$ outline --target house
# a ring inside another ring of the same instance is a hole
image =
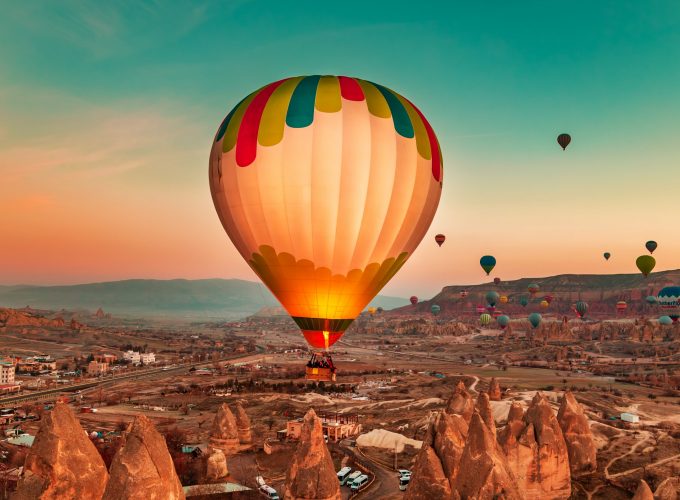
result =
[[[322,431],[327,440],[337,442],[348,437],[358,435],[362,431],[362,426],[357,415],[351,415],[341,414],[337,413],[318,413],[322,423]],[[286,438],[289,440],[299,440],[302,428],[303,418],[288,421],[286,427]],[[281,432],[280,430],[277,435]]]
[[[141,357],[139,352],[128,350],[123,355],[123,359],[133,364],[140,364],[141,360]]]
[[[15,385],[15,366],[11,362],[1,361],[0,364],[0,385]]]
[[[145,365],[152,364],[156,362],[155,355],[154,353],[141,353],[140,356],[140,360],[141,364]]]
[[[116,355],[112,354],[104,354],[100,353],[94,355],[94,360],[102,363],[106,363],[110,364],[114,363],[117,359]]]
[[[88,365],[87,371],[89,376],[97,376],[105,374],[109,371],[109,364],[100,362],[93,360]]]
[[[640,420],[638,415],[630,413],[625,412],[620,414],[620,419],[627,422],[632,423],[639,423]]]

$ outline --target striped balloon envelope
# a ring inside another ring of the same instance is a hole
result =
[[[209,175],[212,197],[223,226],[241,255],[289,312],[312,347],[327,348],[334,343],[383,286],[395,275],[426,234],[439,202],[443,177],[441,152],[434,131],[422,113],[408,99],[383,86],[363,80],[340,76],[308,76],[283,79],[265,86],[246,97],[228,114],[218,129],[211,149]]]

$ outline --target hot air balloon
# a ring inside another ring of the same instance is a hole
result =
[[[530,283],[527,288],[531,295],[533,297],[540,289],[539,285],[535,283]]]
[[[479,319],[480,323],[482,326],[486,326],[490,323],[492,319],[491,315],[487,314],[488,313],[484,313],[480,315]]]
[[[567,133],[563,133],[558,135],[557,140],[558,144],[562,147],[563,150],[566,150],[566,147],[570,144],[571,140],[571,136]]]
[[[584,319],[588,309],[588,304],[583,301],[579,301],[575,304],[574,308],[579,318]]]
[[[497,324],[504,330],[508,325],[510,321],[510,318],[506,315],[501,315],[496,318]]]
[[[411,296],[409,300],[412,305],[416,305],[418,302],[418,297],[416,296]]]
[[[627,303],[624,301],[618,301],[615,306],[618,313],[624,313],[627,308]]]
[[[668,286],[660,290],[657,297],[657,302],[663,309],[669,311],[668,316],[676,323],[680,317],[680,286]]]
[[[656,241],[650,240],[651,241],[647,241],[645,244],[646,249],[652,254],[656,249],[658,245]]]
[[[548,304],[551,304],[554,299],[554,296],[550,294],[549,294],[545,296],[544,299]]]
[[[501,279],[499,277],[495,277],[493,281],[495,285],[499,285],[501,283]]]
[[[441,247],[443,243],[444,243],[446,238],[445,235],[441,234],[437,234],[435,237],[435,240],[439,247]]]
[[[531,313],[528,317],[528,319],[532,327],[535,329],[539,326],[542,320],[542,316],[538,313],[533,312],[535,313]]]
[[[636,265],[645,278],[649,275],[655,266],[656,262],[654,258],[650,255],[640,255],[636,260]]]
[[[486,293],[485,298],[487,302],[490,306],[495,306],[499,299],[499,294],[494,291],[490,291]]]
[[[377,308],[373,307],[369,307],[367,310],[370,315],[373,316],[377,312]]]
[[[609,260],[611,256],[611,253],[610,252],[606,252],[602,255],[604,256],[605,260]]]
[[[523,296],[522,296],[519,301],[522,306],[525,307],[529,304],[529,301],[527,297]]]
[[[491,271],[492,271],[496,264],[496,258],[490,255],[485,255],[480,258],[480,265],[487,275],[489,275]]]
[[[468,293],[467,291],[463,290],[461,291],[460,292],[460,297],[463,298],[467,297]]]
[[[426,234],[438,206],[442,188],[442,156],[435,133],[423,114],[407,99],[384,86],[354,78],[330,76],[303,76],[283,79],[267,85],[247,96],[230,112],[219,127],[211,149],[209,176],[212,198],[222,224],[237,250],[289,313],[312,348],[327,349],[336,342],[361,311],[404,264]]]
[[[543,300],[540,302],[540,306],[543,308],[548,308],[550,304],[549,303],[547,300]]]
[[[381,307],[377,307],[376,312],[380,314],[381,313],[385,310]]]
[[[653,305],[657,303],[657,300],[655,296],[651,295],[648,295],[645,300],[648,304]]]
[[[477,314],[483,314],[485,310],[485,307],[482,305],[478,305],[477,304],[476,309]]]
[[[660,316],[658,320],[661,325],[667,326],[673,324],[673,320],[668,316]]]
[[[436,304],[433,304],[431,307],[431,311],[434,316],[440,315],[439,314],[441,310],[440,306]]]
[[[500,296],[499,301],[504,304],[508,302],[508,297],[504,295],[502,296]]]

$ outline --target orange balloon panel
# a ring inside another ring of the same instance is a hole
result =
[[[382,86],[353,78],[329,76],[311,76],[285,79],[266,86],[247,97],[231,111],[218,130],[210,155],[210,184],[213,201],[224,228],[240,253],[299,325],[310,345],[329,348],[402,266],[428,230],[440,198],[442,177],[441,153],[434,132],[422,114],[407,99]]]

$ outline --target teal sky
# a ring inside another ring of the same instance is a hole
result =
[[[573,272],[631,272],[647,238],[659,240],[658,269],[680,268],[680,236],[672,209],[680,180],[680,3],[676,1],[388,2],[363,0],[336,3],[263,1],[192,2],[8,2],[0,19],[0,167],[10,194],[0,208],[14,216],[0,224],[14,242],[0,251],[11,270],[0,282],[56,283],[137,277],[254,277],[228,243],[211,206],[207,180],[207,157],[211,139],[222,118],[245,94],[271,81],[298,74],[345,74],[383,83],[413,100],[428,117],[442,144],[445,174],[443,200],[430,233],[446,232],[448,240],[440,252],[428,238],[386,292],[396,294],[430,294],[449,283],[483,281],[477,262],[483,252],[499,258],[498,274],[505,278]],[[27,226],[49,232],[55,249],[41,259]],[[571,132],[573,143],[564,154],[554,140],[558,132]],[[605,268],[600,254],[607,249],[615,255]],[[78,258],[74,247],[83,248],[88,257]]]

